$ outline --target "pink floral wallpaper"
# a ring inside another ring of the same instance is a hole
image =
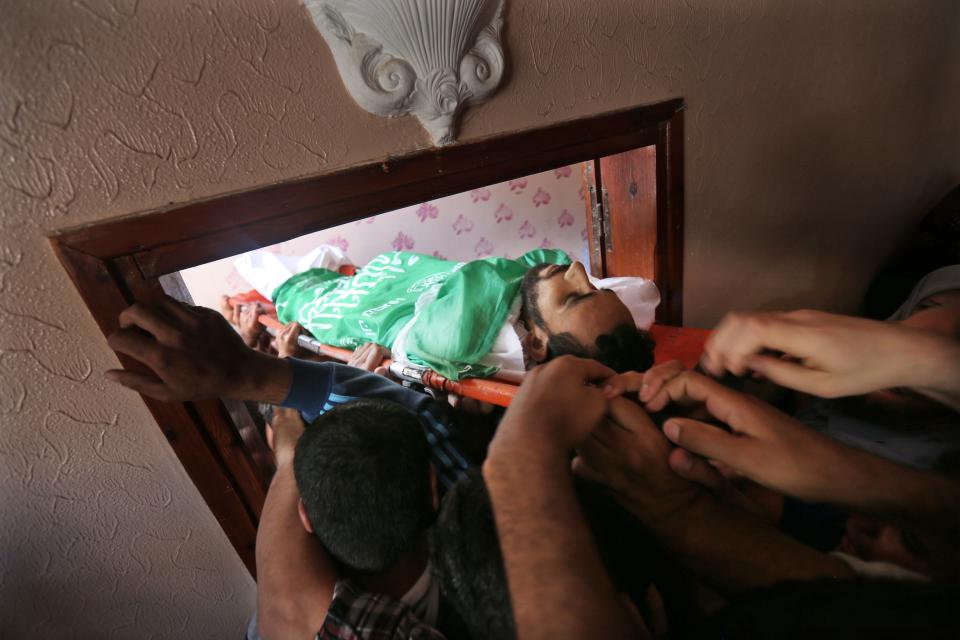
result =
[[[364,264],[379,253],[392,250],[415,251],[453,260],[464,261],[493,255],[516,257],[533,248],[559,248],[584,262],[587,256],[585,219],[580,167],[575,165],[563,167],[546,172],[422,203],[300,237],[268,248],[281,255],[304,255],[321,243],[339,246],[357,266]],[[234,269],[230,258],[180,272],[196,303],[215,307],[220,294],[249,290],[249,286]]]

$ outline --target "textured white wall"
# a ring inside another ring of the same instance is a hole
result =
[[[426,138],[415,121],[375,119],[347,100],[321,38],[295,0],[0,0],[0,406],[0,626],[5,637],[235,637],[253,603],[253,585],[138,398],[105,385],[100,372],[117,363],[43,239],[49,231],[333,169],[425,146]],[[949,0],[791,2],[748,0],[683,3],[666,0],[507,0],[506,33],[510,70],[507,82],[492,102],[467,113],[460,138],[470,139],[677,96],[687,98],[686,314],[689,324],[709,324],[727,307],[812,305],[850,309],[870,272],[929,203],[960,177],[960,28],[960,3]]]

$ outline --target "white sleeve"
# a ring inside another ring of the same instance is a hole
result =
[[[849,565],[858,576],[864,578],[879,578],[918,581],[930,581],[926,576],[891,563],[878,561],[866,561],[843,552],[835,551],[830,554],[837,557]]]

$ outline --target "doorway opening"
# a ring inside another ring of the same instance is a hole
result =
[[[573,177],[581,165],[584,198],[581,212],[570,211],[575,229],[585,230],[587,259],[595,276],[638,275],[654,280],[661,294],[657,323],[679,326],[682,322],[683,203],[683,102],[677,99],[545,127],[397,157],[323,175],[52,234],[50,243],[105,336],[116,330],[119,312],[136,301],[149,301],[166,292],[183,299],[190,295],[180,272],[253,250],[280,244],[386,212],[423,205],[454,194],[463,194],[527,176],[569,168]],[[269,454],[254,425],[244,422],[243,411],[221,400],[169,404],[145,397],[145,402],[191,478],[246,565],[253,573],[255,536],[269,476]],[[129,358],[119,356],[124,367],[138,368]]]

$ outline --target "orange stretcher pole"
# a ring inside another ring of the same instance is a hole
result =
[[[344,362],[348,361],[352,355],[352,351],[346,349],[323,344],[308,336],[301,334],[298,338],[298,345],[314,353]],[[283,324],[276,318],[270,315],[263,314],[258,317],[258,322],[266,327],[275,334],[283,328]],[[384,366],[389,366],[388,360]]]
[[[429,369],[421,367],[399,367],[387,358],[382,364],[405,379],[419,382],[431,388],[507,408],[519,387],[515,384],[489,379],[469,378],[459,381],[452,381]],[[650,333],[656,344],[654,363],[658,364],[677,358],[688,368],[694,368],[698,363],[710,331],[705,329],[666,326],[653,324]],[[319,355],[345,362],[349,360],[352,354],[350,350],[323,344],[309,336],[300,334],[298,344],[307,350]],[[253,291],[229,298],[230,306],[265,300]],[[274,315],[261,314],[257,320],[274,333],[278,332],[283,326]]]
[[[458,381],[452,381],[429,369],[417,367],[403,367],[397,370],[390,359],[385,359],[382,364],[407,379],[412,379],[436,390],[454,394],[503,407],[507,407],[518,389],[517,385],[494,380],[471,378]],[[352,351],[346,349],[323,344],[309,336],[301,334],[298,338],[298,345],[319,355],[346,362],[351,358]],[[258,318],[258,322],[274,332],[278,332],[283,326],[276,317],[262,313]],[[234,296],[229,299],[231,306],[257,301],[245,296]]]

